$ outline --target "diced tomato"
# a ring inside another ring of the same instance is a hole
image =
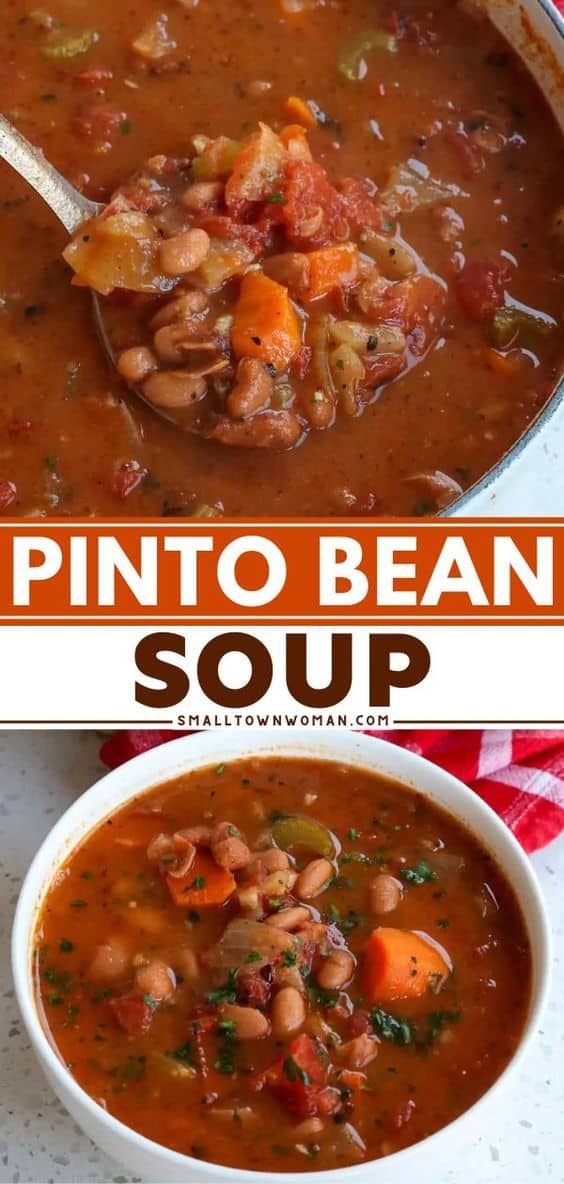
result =
[[[402,355],[381,353],[365,359],[365,384],[368,388],[373,389],[397,377],[401,372],[405,365],[404,359]]]
[[[253,252],[257,257],[266,251],[268,236],[267,229],[240,222],[228,216],[209,211],[200,211],[194,224],[206,231],[210,236],[220,238],[238,239],[244,242]]]
[[[33,425],[31,419],[26,419],[22,420],[15,418],[8,424],[8,433],[10,437],[15,439],[28,436],[31,431]]]
[[[288,240],[298,248],[314,247],[348,238],[348,224],[343,211],[343,204],[341,196],[329,181],[324,169],[316,162],[302,159],[293,159],[286,163],[284,184],[282,188],[285,203],[276,207],[280,220],[284,223]]]
[[[110,141],[127,121],[127,114],[111,104],[101,103],[96,100],[89,100],[77,107],[71,119],[71,128],[77,135],[103,142]]]
[[[506,263],[487,260],[467,262],[454,281],[459,302],[465,314],[473,320],[481,322],[490,320],[504,302],[504,291],[509,278],[509,271]]]
[[[147,470],[140,465],[136,460],[121,462],[114,471],[111,484],[112,493],[123,501],[143,480],[147,474]]]
[[[331,1111],[332,1099],[327,1095],[334,1091],[326,1091],[327,1070],[314,1039],[310,1036],[304,1033],[291,1042],[286,1052],[266,1071],[265,1081],[282,1104],[295,1118],[302,1119]],[[339,1100],[338,1093],[337,1097],[336,1110]]]
[[[14,483],[3,479],[0,483],[0,512],[5,511],[16,500],[17,494],[17,490]]]
[[[312,356],[312,347],[305,345],[303,345],[296,355],[292,363],[292,369],[293,371],[299,379],[304,379],[308,371]]]
[[[375,190],[370,181],[359,178],[344,178],[338,187],[342,200],[342,209],[352,231],[358,232],[366,228],[375,229],[381,229],[386,221],[384,214],[375,199]]]
[[[380,302],[373,310],[376,318],[385,321],[390,321],[402,328],[405,334],[410,337],[410,348],[413,353],[421,356],[440,332],[445,312],[446,292],[440,283],[431,276],[423,275],[415,275],[388,287],[384,292]]]
[[[147,1032],[151,1025],[155,1008],[153,1004],[147,1001],[139,991],[133,990],[124,995],[109,999],[109,1006],[117,1022],[127,1034],[134,1035]]]

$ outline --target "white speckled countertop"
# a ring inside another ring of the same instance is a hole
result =
[[[79,792],[93,782],[102,772],[97,756],[99,740],[94,733],[34,732],[0,733],[0,1036],[0,1184],[46,1184],[50,1182],[127,1184],[132,1179],[100,1153],[77,1128],[46,1085],[23,1032],[13,994],[9,961],[9,935],[19,885],[34,852],[54,821]],[[564,967],[564,837],[534,858],[553,921],[556,954],[552,997],[536,1049],[527,1060],[517,1085],[492,1111],[487,1128],[445,1174],[418,1178],[418,1184],[536,1184],[564,1184],[564,1000],[561,987]]]

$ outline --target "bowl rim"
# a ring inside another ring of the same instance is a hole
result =
[[[426,777],[455,797],[450,805],[439,796],[435,803],[471,830],[488,850],[496,844],[495,858],[512,885],[520,905],[530,941],[533,972],[528,1015],[517,1048],[499,1076],[469,1108],[428,1137],[386,1157],[338,1169],[338,1180],[358,1181],[361,1174],[380,1165],[408,1167],[421,1150],[441,1144],[490,1103],[496,1093],[521,1064],[536,1035],[549,990],[552,955],[551,933],[545,904],[531,862],[510,830],[491,808],[457,778],[418,754],[378,737],[337,729],[285,729],[259,728],[226,735],[224,729],[186,735],[142,753],[101,777],[67,808],[43,840],[23,880],[14,917],[12,936],[12,971],[18,1005],[35,1054],[59,1093],[71,1095],[75,1106],[110,1138],[161,1160],[163,1171],[167,1164],[193,1171],[203,1180],[237,1184],[246,1179],[257,1184],[291,1179],[293,1173],[234,1168],[196,1159],[151,1140],[103,1109],[77,1082],[61,1060],[41,1018],[34,991],[32,953],[36,922],[53,876],[74,849],[111,814],[131,800],[190,771],[207,768],[216,761],[244,759],[250,755],[313,759],[361,767],[416,790],[418,780]],[[305,1184],[337,1179],[336,1169],[299,1173]],[[483,821],[492,841],[479,833],[478,822]],[[424,788],[424,796],[434,799],[433,791]],[[345,737],[345,752],[339,751]]]

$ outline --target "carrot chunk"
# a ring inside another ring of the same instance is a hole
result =
[[[176,877],[170,874],[165,877],[167,886],[174,903],[183,908],[198,908],[221,905],[230,897],[236,886],[235,879],[230,872],[218,866],[207,852],[199,850],[191,867],[184,877]]]
[[[353,284],[357,281],[359,273],[358,247],[353,243],[346,243],[336,246],[323,248],[309,253],[308,258],[310,267],[309,282],[305,299],[313,300],[326,295],[333,290]]]
[[[316,124],[316,118],[311,108],[307,102],[299,97],[295,96],[290,96],[286,101],[284,105],[284,109],[287,116],[293,121],[304,126],[306,128],[313,128]]]
[[[450,974],[450,967],[435,946],[414,932],[392,928],[380,927],[372,932],[364,952],[363,985],[366,1001],[371,1004],[418,997],[425,993],[429,987]]]
[[[237,358],[248,357],[257,358],[265,364],[271,364],[280,372],[284,372],[301,347],[300,325],[286,288],[259,272],[250,272],[242,280],[240,295],[236,306],[231,333],[232,347]]]

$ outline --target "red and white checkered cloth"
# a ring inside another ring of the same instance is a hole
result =
[[[492,807],[510,828],[527,852],[532,852],[546,845],[564,830],[564,731],[546,730],[400,730],[387,732],[370,732],[421,755],[461,779]],[[102,745],[100,756],[112,768],[149,749],[185,733],[177,731],[129,731],[118,732]]]

